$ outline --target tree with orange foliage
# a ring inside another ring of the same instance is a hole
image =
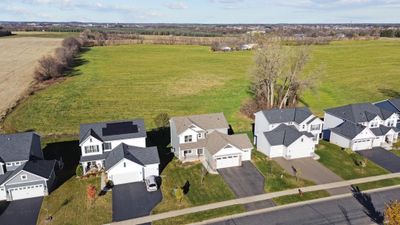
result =
[[[97,191],[95,186],[93,185],[88,185],[87,188],[87,199],[92,203],[94,200],[96,196]]]
[[[385,224],[392,225],[399,225],[400,223],[400,202],[396,201],[392,201],[388,204],[386,205],[385,212]]]

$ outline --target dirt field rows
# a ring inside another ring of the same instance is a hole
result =
[[[8,108],[12,107],[15,103],[27,90],[33,82],[33,72],[38,60],[44,55],[52,53],[60,44],[62,39],[44,38],[24,37],[22,38],[4,38],[0,39],[0,119],[4,114]]]

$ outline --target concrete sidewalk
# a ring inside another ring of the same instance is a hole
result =
[[[241,205],[270,199],[294,194],[298,194],[298,188],[292,189],[283,191],[264,194],[242,198],[225,201],[194,207],[178,210],[157,214],[114,223],[111,223],[116,225],[141,224],[150,222],[188,214],[205,211],[235,205]],[[334,188],[344,187],[353,185],[387,179],[400,177],[400,173],[391,173],[393,174],[388,174],[370,177],[356,179],[337,182],[325,184],[310,186],[301,188],[302,192],[308,192],[322,190],[326,190]]]

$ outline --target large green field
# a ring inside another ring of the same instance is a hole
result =
[[[196,46],[136,45],[125,46],[95,47],[84,53],[82,57],[85,63],[77,68],[77,75],[37,93],[26,100],[5,120],[4,127],[7,132],[34,129],[43,134],[77,134],[80,123],[141,117],[145,119],[147,128],[154,128],[153,118],[160,112],[168,112],[171,116],[223,111],[235,130],[244,131],[251,129],[250,121],[242,116],[239,111],[241,103],[247,98],[248,75],[252,65],[252,52],[211,53],[208,47]],[[400,85],[399,73],[400,69],[400,42],[392,40],[381,40],[379,41],[351,41],[335,42],[329,45],[312,47],[313,57],[308,67],[313,68],[321,65],[326,72],[319,79],[319,89],[314,93],[309,92],[304,95],[303,102],[318,114],[322,115],[322,109],[348,103],[377,100],[396,95]]]

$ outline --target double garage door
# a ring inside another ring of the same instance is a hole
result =
[[[131,171],[133,172],[125,173],[116,173],[109,177],[113,181],[114,185],[124,184],[128,183],[137,182],[143,181],[143,172],[141,171]]]
[[[371,149],[373,145],[372,146],[373,139],[367,139],[363,140],[357,140],[353,142],[352,148],[354,151],[361,150]]]
[[[32,185],[8,189],[9,191],[10,196],[11,200],[16,200],[44,196],[44,185],[42,184],[38,184],[36,185]]]
[[[231,155],[229,156],[225,156],[217,157],[216,160],[216,165],[217,169],[219,169],[231,167],[240,166],[241,164],[241,160],[239,156],[240,155]]]

